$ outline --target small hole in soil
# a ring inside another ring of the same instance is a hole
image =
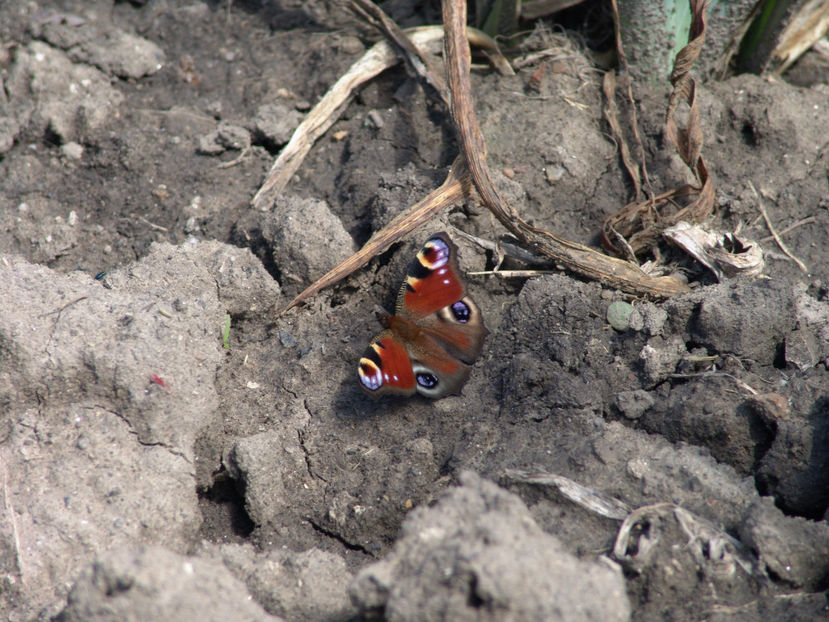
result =
[[[770,496],[774,497],[774,503],[777,508],[787,516],[801,517],[813,521],[820,521],[826,513],[827,507],[822,503],[817,503],[810,507],[792,507],[781,497],[780,492],[781,485],[777,477],[768,473],[758,473],[755,477],[755,487],[758,493],[762,496]]]
[[[778,479],[771,475],[762,473],[755,476],[755,486],[758,493],[762,496],[769,496],[776,487]]]
[[[257,228],[247,229],[234,225],[227,240],[229,244],[242,248],[249,248],[253,254],[259,258],[267,272],[278,282],[282,284],[282,275],[275,263],[273,257],[273,253],[270,242],[265,238],[261,230]]]
[[[486,603],[477,592],[477,577],[473,574],[469,580],[469,584],[467,598],[467,606],[474,609],[482,608]]]
[[[775,438],[777,431],[777,427],[776,423],[768,423],[754,412],[750,410],[745,410],[738,407],[738,412],[745,417],[749,425],[749,433],[754,444],[753,453],[754,460],[752,470],[753,472],[757,472],[761,465],[761,461],[771,447]]]
[[[785,349],[784,342],[777,345],[775,352],[775,357],[773,361],[773,366],[777,369],[781,369],[781,370],[786,368]]]
[[[248,538],[256,526],[244,510],[244,496],[237,490],[235,483],[223,469],[216,476],[212,486],[198,492],[200,508],[203,516],[201,536],[209,541],[218,542],[227,542],[229,534],[241,539]]]
[[[57,147],[61,145],[62,141],[60,135],[53,130],[49,125],[44,132],[44,139],[47,144]]]
[[[751,123],[745,122],[742,127],[741,132],[742,137],[743,141],[746,145],[754,147],[758,142],[758,138],[754,127]]]

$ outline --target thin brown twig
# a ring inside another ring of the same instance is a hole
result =
[[[634,185],[634,199],[638,201],[641,197],[641,179],[639,173],[639,166],[632,158],[628,144],[624,137],[618,118],[618,109],[615,98],[616,82],[614,71],[607,71],[604,76],[602,83],[602,87],[607,105],[605,112],[605,117],[610,127],[614,141],[618,145],[622,161]],[[641,167],[645,169],[644,161]]]
[[[169,232],[169,229],[160,225],[158,225],[150,221],[143,216],[139,216],[139,220],[143,222],[147,225],[152,229],[163,232]]]
[[[778,235],[782,236],[804,225],[814,223],[817,219],[813,216],[808,216],[793,223],[779,231],[778,230]],[[763,243],[768,242],[776,238],[772,235],[771,235],[758,240],[758,242]]]
[[[243,161],[251,151],[252,146],[249,142],[243,149],[239,155],[234,159],[217,165],[217,169],[223,169],[230,168],[237,165]]]
[[[757,199],[758,208],[762,215],[769,230],[777,244],[784,254],[794,261],[803,272],[808,274],[808,269],[805,264],[790,251],[774,227],[765,208],[763,200],[757,191],[753,183],[749,179],[748,184]]]

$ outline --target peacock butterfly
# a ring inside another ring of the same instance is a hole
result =
[[[373,338],[358,365],[358,374],[361,387],[371,395],[389,394],[411,395],[417,392],[434,399],[458,392],[470,375],[471,366],[482,350],[484,339],[488,333],[478,307],[467,294],[459,271],[456,246],[445,232],[439,232],[430,237],[410,264],[403,284],[399,292],[394,315],[386,315],[382,319],[385,328]]]

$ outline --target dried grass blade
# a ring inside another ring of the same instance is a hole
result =
[[[429,58],[418,48],[412,42],[394,21],[379,7],[369,0],[352,0],[351,5],[356,11],[360,13],[386,36],[401,52],[413,70],[437,92],[448,109],[450,105],[450,96],[446,84],[441,75],[435,71]]]
[[[270,209],[273,201],[284,189],[317,139],[322,136],[341,115],[357,87],[398,62],[398,58],[393,47],[385,41],[381,41],[368,50],[329,90],[296,129],[290,140],[280,153],[268,174],[266,179],[252,200],[252,207],[264,211]],[[443,35],[443,28],[439,26],[430,26],[406,31],[416,47],[422,48],[440,40]]]
[[[615,520],[623,520],[631,514],[632,510],[627,504],[616,498],[582,485],[570,478],[537,468],[531,469],[506,469],[505,476],[514,481],[530,484],[555,487],[565,497],[583,508],[600,516]]]

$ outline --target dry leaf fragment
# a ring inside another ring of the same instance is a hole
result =
[[[684,250],[714,273],[718,281],[728,278],[743,277],[752,277],[761,273],[764,267],[764,259],[761,247],[752,240],[739,237],[733,233],[724,233],[713,230],[709,231],[698,225],[694,225],[685,221],[681,221],[662,232],[663,236]]]

